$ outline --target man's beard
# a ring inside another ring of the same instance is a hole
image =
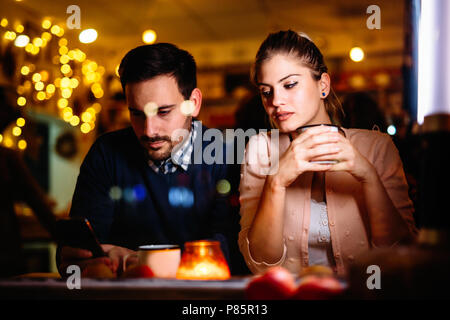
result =
[[[157,136],[153,137],[143,136],[140,139],[142,146],[147,150],[147,154],[149,158],[153,161],[163,161],[167,159],[171,156],[171,152],[174,146],[169,136]],[[163,141],[167,142],[158,148],[150,148],[149,143],[159,142]]]
[[[146,136],[140,136],[140,141],[143,147],[147,150],[147,154],[150,160],[160,162],[168,159],[171,155],[173,148],[181,141],[172,141],[170,136],[158,136],[160,135],[152,137]],[[190,130],[191,128],[192,117],[187,117],[187,118],[183,126],[184,129]],[[165,141],[162,147],[156,148],[155,149],[150,147],[149,144],[150,143],[160,142]]]

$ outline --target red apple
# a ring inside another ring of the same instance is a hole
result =
[[[271,268],[263,274],[254,278],[247,284],[246,291],[246,298],[253,300],[276,300],[289,299],[295,291],[295,283],[294,278],[291,273],[282,267],[275,267]]]
[[[154,274],[150,267],[146,265],[137,265],[129,267],[125,272],[122,273],[121,277],[124,278],[151,278],[155,275]]]
[[[331,299],[335,298],[344,292],[344,287],[337,279],[332,276],[326,276],[308,275],[303,278],[300,283],[292,297],[292,299],[305,300],[324,300]]]

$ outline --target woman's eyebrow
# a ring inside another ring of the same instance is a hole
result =
[[[301,74],[291,74],[287,75],[286,77],[284,77],[277,82],[281,82],[288,78],[292,76],[301,76]]]
[[[292,76],[301,76],[301,74],[290,74],[284,77],[279,80],[278,81],[279,84],[281,82]],[[260,85],[269,86],[271,85],[264,83],[260,82],[256,84],[259,86]]]

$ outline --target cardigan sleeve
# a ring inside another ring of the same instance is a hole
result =
[[[404,173],[403,166],[399,153],[391,138],[386,134],[382,133],[378,139],[377,150],[375,154],[374,165],[381,180],[386,190],[394,205],[407,225],[412,236],[415,238],[418,232],[413,218],[414,206],[408,195],[408,184]]]
[[[266,134],[262,133],[258,135],[252,136],[246,148],[245,155],[245,160],[242,164],[241,169],[241,177],[239,189],[240,197],[240,213],[241,217],[240,222],[241,228],[238,240],[240,250],[250,270],[256,274],[261,273],[270,267],[283,264],[285,259],[287,250],[285,244],[282,257],[278,262],[271,264],[263,262],[258,262],[253,259],[250,253],[249,247],[248,232],[253,222],[261,196],[267,175],[271,168],[269,149],[269,139]]]

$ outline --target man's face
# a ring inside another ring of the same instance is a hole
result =
[[[135,133],[141,144],[148,152],[150,159],[157,161],[161,161],[170,157],[172,149],[180,141],[171,141],[172,134],[175,130],[180,129],[190,130],[192,117],[198,114],[199,108],[190,114],[183,113],[180,107],[181,103],[185,100],[179,89],[175,78],[167,75],[161,75],[151,79],[135,83],[127,84],[125,88],[127,102],[130,112],[131,123]]]

